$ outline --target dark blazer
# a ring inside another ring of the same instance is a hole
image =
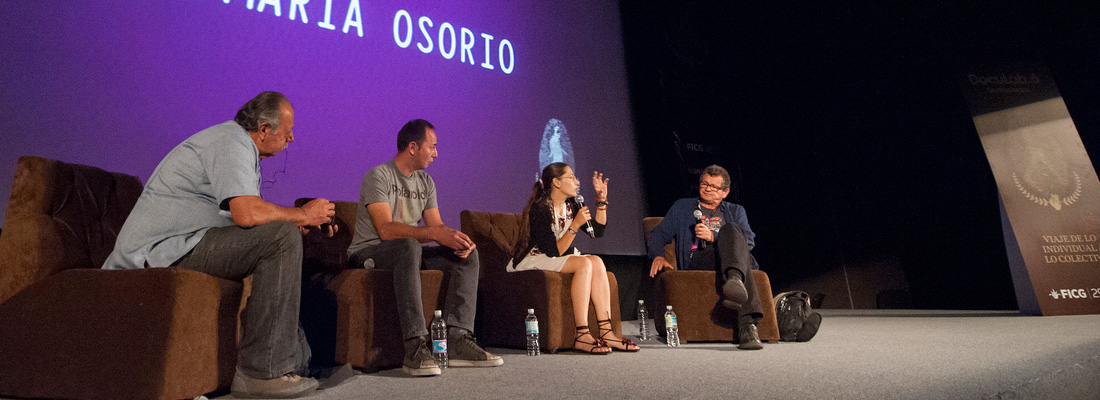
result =
[[[661,223],[656,226],[650,234],[647,245],[649,262],[659,256],[664,256],[664,246],[675,239],[677,263],[679,269],[685,270],[690,269],[689,262],[692,242],[695,238],[694,227],[697,222],[694,217],[693,213],[697,208],[698,198],[685,198],[676,201],[667,213]],[[747,240],[750,250],[755,244],[755,235],[749,226],[744,208],[738,204],[722,201],[718,208],[722,215],[724,224],[734,224],[741,229]],[[753,269],[760,269],[759,264],[753,259]]]

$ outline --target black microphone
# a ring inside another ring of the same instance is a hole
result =
[[[589,236],[594,238],[595,236],[593,227],[591,225],[591,219],[585,221],[585,231]],[[581,208],[585,207],[584,203],[584,197],[579,194],[575,198],[575,200]]]
[[[697,223],[702,223],[702,218],[703,216],[701,210],[696,210],[693,212],[694,216],[697,221]],[[698,248],[703,249],[707,248],[706,247],[706,243],[707,241],[697,237],[698,247]]]

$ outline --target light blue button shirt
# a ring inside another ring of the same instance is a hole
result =
[[[238,196],[260,196],[259,188],[261,180],[258,150],[248,133],[233,120],[202,130],[190,137],[172,150],[159,164],[144,187],[143,191],[120,231],[114,250],[103,265],[103,269],[130,269],[143,268],[146,264],[151,267],[167,267],[188,253],[202,238],[209,228],[234,225],[228,210],[228,200]]]

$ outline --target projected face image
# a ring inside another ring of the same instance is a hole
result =
[[[290,143],[294,141],[293,131],[294,119],[293,107],[289,104],[283,103],[281,107],[281,113],[279,125],[275,130],[270,129],[270,125],[264,125],[260,127],[264,134],[263,141],[257,144],[257,146],[261,159],[273,156],[278,153],[286,149]]]
[[[539,155],[539,170],[554,162],[560,162],[575,166],[573,147],[566,128],[563,122],[557,119],[550,119],[544,129],[540,146]]]
[[[437,149],[437,139],[434,129],[430,128],[425,128],[425,138],[423,141],[410,143],[410,146],[415,146],[413,149],[413,156],[417,163],[418,169],[426,169],[434,160],[438,156]]]

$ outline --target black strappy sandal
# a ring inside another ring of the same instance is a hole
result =
[[[615,351],[636,352],[640,350],[640,347],[638,346],[628,338],[623,337],[619,339],[612,339],[605,337],[612,332],[612,324],[610,319],[606,320],[597,320],[599,329],[602,332],[599,340],[605,343]],[[622,348],[610,346],[613,341],[622,344]],[[606,331],[604,328],[606,324]]]
[[[592,336],[596,341],[592,342],[581,340],[581,337],[586,334],[591,335],[589,328],[586,324],[585,326],[577,326],[573,349],[576,352],[591,354],[605,355],[611,353],[611,348],[603,339]],[[576,345],[578,343],[592,345],[593,347],[587,350],[578,349]],[[604,352],[599,352],[593,351],[600,348],[606,348],[609,350]]]

